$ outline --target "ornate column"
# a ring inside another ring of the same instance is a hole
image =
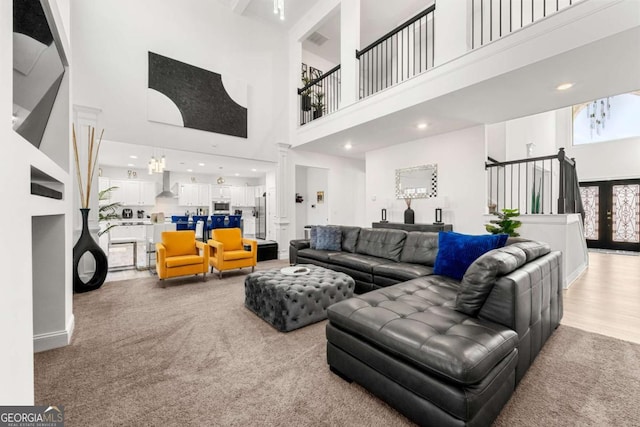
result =
[[[290,206],[293,202],[292,197],[289,197],[291,192],[290,190],[292,182],[289,158],[289,151],[290,145],[285,143],[278,143],[277,148],[278,152],[277,156],[278,160],[276,172],[276,206],[274,218],[275,232],[275,237],[278,243],[279,260],[288,258],[288,249],[290,238]]]

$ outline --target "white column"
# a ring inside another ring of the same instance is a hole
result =
[[[343,0],[340,6],[341,15],[340,19],[341,41],[341,90],[340,109],[356,102],[359,98],[359,62],[355,56],[356,50],[360,49],[360,0]]]
[[[279,259],[286,259],[288,256],[288,250],[290,238],[289,231],[291,221],[289,216],[291,210],[290,208],[294,201],[290,196],[290,189],[292,182],[290,175],[289,152],[290,145],[285,143],[277,143],[277,152],[278,162],[276,172],[276,202],[274,223],[275,227],[275,237],[278,244]]]
[[[435,11],[435,56],[434,61],[436,66],[445,63],[462,55],[468,51],[470,46],[470,6],[468,1],[446,1],[442,2],[438,2]]]

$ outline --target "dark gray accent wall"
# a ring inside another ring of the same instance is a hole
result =
[[[185,127],[240,137],[247,138],[247,108],[236,103],[229,95],[224,88],[220,74],[187,64],[149,51],[149,80],[148,87],[162,93],[173,101],[181,113]]]

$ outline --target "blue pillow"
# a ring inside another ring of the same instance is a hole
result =
[[[467,269],[475,260],[488,251],[504,246],[508,237],[508,234],[484,235],[468,235],[452,232],[439,232],[439,245],[434,267],[434,274],[447,276],[457,280],[461,280]]]
[[[322,250],[341,251],[341,243],[342,233],[340,228],[333,226],[321,226],[317,228],[317,233],[316,250]]]

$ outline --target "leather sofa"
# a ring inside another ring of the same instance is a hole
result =
[[[474,261],[460,280],[432,274],[421,274],[415,278],[385,286],[382,278],[396,280],[403,275],[420,274],[423,267],[432,268],[436,255],[437,233],[407,233],[399,254],[393,238],[378,236],[378,241],[396,249],[396,254],[391,253],[378,264],[374,264],[371,255],[355,252],[342,251],[325,255],[325,267],[335,269],[345,266],[332,261],[333,257],[363,255],[371,267],[370,285],[377,289],[330,306],[327,312],[327,359],[332,371],[349,381],[355,381],[420,425],[456,426],[487,426],[494,420],[537,355],[562,318],[561,253],[551,251],[547,244],[521,239],[510,239],[506,246],[487,252]],[[305,247],[301,241],[294,241],[290,252],[297,262],[314,263],[320,255]],[[423,260],[414,271],[410,260]],[[408,243],[412,246],[413,259],[405,247]],[[362,269],[357,273],[360,279],[364,278]],[[394,271],[398,264],[409,264]]]
[[[291,240],[290,245],[290,264],[302,263],[317,265],[348,274],[356,281],[355,293],[361,293],[415,278],[432,274],[438,247],[438,232],[409,232],[391,229],[373,229],[345,226],[335,226],[340,228],[342,233],[341,251],[329,251],[310,248],[310,240]]]

